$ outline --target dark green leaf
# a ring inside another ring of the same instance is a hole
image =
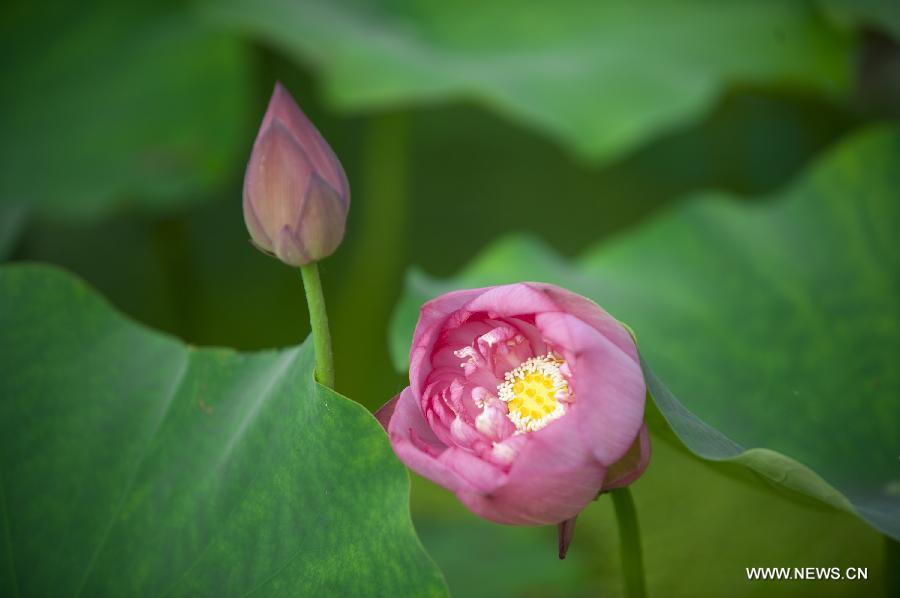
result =
[[[696,119],[711,105],[723,88],[735,83],[788,84],[831,92],[845,90],[849,73],[848,40],[830,28],[808,4],[768,1],[747,3],[694,1],[688,3],[566,0],[561,2],[436,2],[412,0],[373,3],[366,0],[317,0],[308,2],[228,0],[206,4],[213,19],[278,45],[303,62],[312,64],[322,72],[328,97],[339,107],[350,109],[376,109],[403,103],[474,99],[562,141],[587,159],[610,159],[650,138]]]
[[[747,205],[722,194],[696,198],[620,239],[605,243],[573,264],[530,238],[511,238],[490,249],[453,282],[435,282],[416,272],[409,275],[407,292],[396,311],[391,340],[394,362],[403,368],[419,304],[444,290],[531,279],[559,283],[594,299],[635,330],[644,358],[654,368],[645,372],[656,404],[684,445],[706,459],[739,461],[777,483],[855,512],[884,533],[900,538],[900,283],[900,253],[895,246],[900,230],[900,131],[882,127],[845,142],[796,183],[762,205]]]
[[[0,473],[5,541],[0,556],[0,594],[36,596],[237,595],[441,595],[446,592],[439,572],[422,548],[408,518],[408,479],[378,424],[364,408],[313,382],[311,343],[281,351],[242,354],[223,349],[195,349],[124,319],[78,281],[60,271],[44,267],[14,266],[0,270]]]
[[[26,221],[27,209],[24,205],[0,203],[0,260],[6,259],[13,250],[21,234]]]
[[[882,28],[900,41],[900,4],[893,0],[818,0],[829,16],[836,21],[851,27],[865,26]]]
[[[631,488],[638,508],[649,596],[654,597],[821,597],[877,596],[892,568],[883,560],[884,537],[856,517],[807,500],[784,500],[793,493],[775,492],[750,471],[739,466],[703,461],[686,452],[670,430],[652,435],[652,466]],[[413,475],[412,515],[424,543],[444,572],[453,595],[469,598],[515,598],[545,596],[572,598],[599,596],[613,598],[624,595],[616,523],[609,495],[601,497],[579,515],[575,537],[565,562],[555,558],[555,528],[509,528],[482,521],[466,510],[451,492]],[[750,566],[806,567],[811,563],[868,568],[868,581],[747,582],[744,568]]]
[[[0,78],[4,91],[0,116],[0,181],[0,200],[34,204],[53,215],[91,217],[109,208],[115,202],[131,201],[161,207],[202,191],[222,181],[233,162],[245,131],[246,83],[246,60],[240,44],[232,38],[210,30],[170,4],[149,2],[121,4],[108,0],[92,0],[88,2],[16,3],[5,7],[0,48],[5,61]]]

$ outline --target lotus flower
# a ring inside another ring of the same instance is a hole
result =
[[[399,458],[413,471],[451,490],[474,513],[493,522],[517,525],[559,524],[561,557],[571,539],[575,516],[602,492],[630,484],[643,473],[651,453],[644,419],[645,387],[636,347],[629,331],[594,302],[550,284],[524,283],[447,293],[423,305],[410,352],[410,385],[377,413]]]
[[[282,85],[277,83],[255,141],[244,179],[243,202],[244,219],[253,243],[261,250],[292,266],[301,266],[331,255],[342,242],[350,199],[349,186],[341,165],[329,146]]]

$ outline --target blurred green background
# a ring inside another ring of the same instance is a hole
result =
[[[570,257],[612,235],[633,229],[695,190],[730,190],[749,201],[785,186],[822,153],[855,129],[900,116],[900,22],[895,8],[886,3],[656,3],[632,7],[616,2],[601,10],[588,3],[463,3],[437,8],[425,2],[229,2],[7,4],[2,10],[3,80],[0,253],[10,260],[54,262],[80,275],[129,316],[197,345],[222,345],[244,350],[298,344],[309,332],[299,275],[251,248],[241,215],[241,182],[250,147],[275,80],[282,80],[340,157],[351,183],[352,201],[345,244],[321,266],[334,337],[338,391],[374,410],[406,385],[389,360],[386,328],[409,266],[440,276],[452,275],[490,243],[510,232],[528,231]],[[715,468],[679,450],[672,439],[655,438],[653,465],[634,490],[642,521],[650,590],[656,595],[875,595],[899,565],[885,565],[884,538],[854,517],[766,487],[745,471]],[[581,516],[569,560],[555,560],[555,530],[499,527],[478,521],[446,491],[413,476],[412,509],[417,529],[457,596],[581,596],[621,593],[612,506],[603,499]],[[748,583],[744,566],[869,566],[871,582]]]

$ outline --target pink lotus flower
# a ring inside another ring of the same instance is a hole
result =
[[[410,385],[376,414],[387,430],[396,455],[412,470],[453,491],[472,512],[498,523],[521,525],[560,524],[561,555],[571,536],[574,517],[602,492],[630,484],[644,472],[651,452],[644,420],[645,386],[634,341],[626,329],[599,306],[581,296],[549,284],[525,283],[448,293],[426,303],[421,310],[410,353]]]
[[[244,219],[253,243],[261,250],[292,266],[301,266],[331,255],[342,242],[350,199],[349,186],[341,165],[329,146],[279,82],[275,88],[255,142],[245,175],[243,196]]]

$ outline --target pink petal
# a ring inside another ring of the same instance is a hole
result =
[[[457,474],[446,464],[431,455],[434,454],[441,455],[449,449],[433,434],[425,421],[415,398],[407,386],[393,401],[393,409],[387,429],[392,446],[399,459],[410,469],[440,485],[455,491],[472,491],[476,488]],[[426,451],[417,446],[422,443],[428,444]],[[390,409],[391,401],[381,409]],[[415,443],[412,438],[413,434],[417,437]]]
[[[381,421],[393,407],[387,429],[391,443],[396,454],[405,465],[420,475],[455,492],[489,493],[506,480],[506,473],[466,450],[458,447],[448,447],[437,438],[426,423],[411,389],[407,387],[399,396],[383,407],[384,413],[378,417]]]
[[[531,285],[542,290],[557,307],[554,311],[559,311],[573,315],[597,330],[612,342],[616,346],[635,361],[639,362],[638,354],[633,338],[625,327],[601,307],[587,298],[557,286],[544,283],[528,283]]]
[[[511,422],[507,416],[507,409],[504,403],[498,399],[494,398],[490,398],[485,402],[483,410],[475,419],[475,427],[479,432],[492,441],[498,442],[503,440],[515,432],[515,425]]]
[[[484,454],[483,457],[507,472],[526,443],[529,436],[522,434],[511,434],[504,439],[493,444],[491,451]]]
[[[489,444],[489,440],[479,431],[466,422],[458,416],[452,423],[450,427],[450,433],[453,441],[458,446],[477,451],[482,447],[478,445],[484,445]]]
[[[373,415],[386,431],[387,431],[391,419],[395,410],[398,401],[401,395],[397,395],[379,408]]]
[[[349,186],[343,168],[331,148],[280,82],[276,84],[260,129],[263,132],[270,124],[277,120],[281,121],[297,142],[301,144],[314,168],[338,194],[345,212],[349,207]]]
[[[253,244],[260,250],[270,254],[274,254],[274,243],[265,228],[260,221],[246,192],[246,178],[245,180],[245,189],[243,199],[243,209],[244,219]]]
[[[287,226],[283,226],[275,240],[274,253],[280,260],[286,263],[298,266],[309,263],[312,259],[306,251],[299,237]]]
[[[306,253],[314,260],[319,260],[332,254],[340,244],[344,236],[347,212],[334,189],[320,175],[314,174],[310,178],[301,211],[295,224],[297,238],[302,239]]]
[[[537,287],[532,283],[520,283],[507,285],[488,288],[464,306],[467,312],[485,312],[492,318],[535,314],[544,311],[554,311],[558,309],[556,305],[541,288]]]
[[[516,525],[540,525],[555,524],[574,517],[594,499],[602,487],[606,469],[595,460],[575,430],[576,422],[564,416],[539,431],[528,434],[505,482],[490,493],[477,493],[470,490],[456,491],[459,499],[478,515],[495,522]]]
[[[529,357],[546,354],[547,352],[546,344],[540,334],[540,331],[533,325],[519,318],[512,317],[508,317],[505,321],[516,327],[526,340],[526,344],[530,345],[530,354],[523,358],[523,361]]]
[[[457,475],[468,482],[469,487],[461,490],[450,488],[456,492],[470,492],[488,496],[506,481],[507,476],[502,470],[485,460],[463,448],[457,447],[451,447],[439,457],[440,462],[447,465]]]
[[[482,293],[483,289],[457,291],[445,294],[425,303],[420,310],[420,316],[416,326],[410,352],[410,366],[409,370],[410,384],[414,392],[420,396],[426,379],[432,368],[430,357],[436,342],[447,319],[473,298]]]
[[[645,423],[641,428],[638,437],[623,457],[609,468],[603,490],[606,491],[629,485],[639,478],[647,468],[651,454],[651,448],[649,434]]]
[[[563,420],[571,419],[578,422],[579,433],[601,463],[608,466],[621,459],[634,441],[642,425],[646,391],[642,373],[638,363],[600,332],[574,316],[557,312],[538,314],[535,322],[546,340],[562,351],[572,373],[572,383],[575,401]]]
[[[253,149],[244,180],[243,199],[245,219],[254,242],[262,248],[275,253],[277,248],[270,245],[279,237],[284,226],[293,227],[298,221],[310,177],[312,173],[312,167],[303,150],[280,121],[274,121],[268,128],[262,131]]]

